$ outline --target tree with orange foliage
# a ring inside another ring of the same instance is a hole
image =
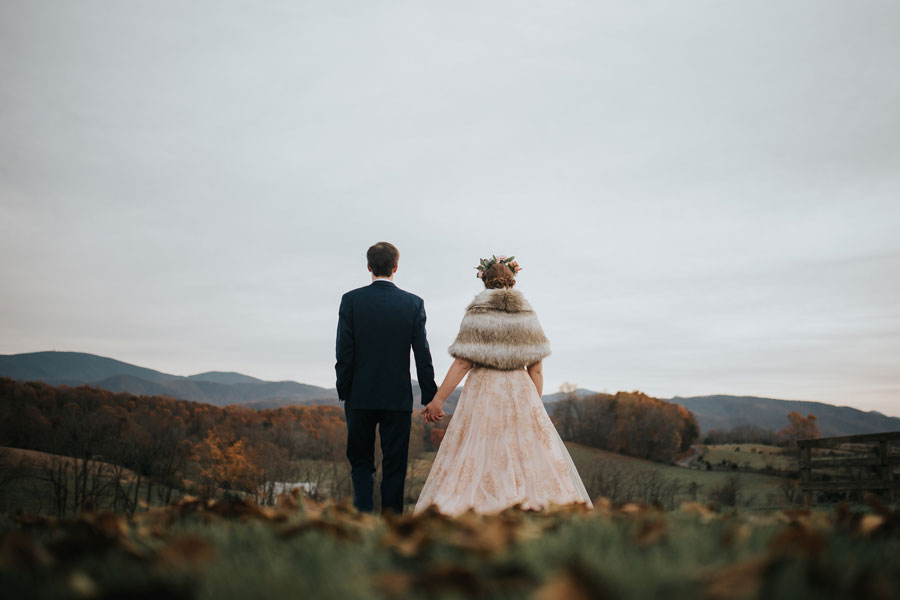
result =
[[[246,491],[255,490],[261,482],[262,470],[253,460],[252,453],[244,438],[229,441],[214,428],[208,431],[204,439],[195,445],[192,458],[199,464],[201,477],[206,485],[206,497],[212,497],[218,487]]]
[[[805,419],[799,412],[793,411],[787,415],[790,424],[778,431],[776,435],[776,440],[779,445],[795,448],[798,440],[812,439],[821,437],[817,422],[817,418],[812,414],[808,414]]]
[[[568,392],[568,396],[553,406],[553,421],[563,439],[615,452],[667,463],[679,452],[687,450],[699,435],[699,429],[695,416],[684,407],[635,391],[629,392],[618,392],[614,395],[600,393],[579,397],[573,392]]]

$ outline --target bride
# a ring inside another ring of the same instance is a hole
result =
[[[520,266],[510,257],[490,257],[476,267],[486,289],[477,295],[467,308],[457,338],[448,350],[455,359],[434,398],[422,411],[427,423],[443,418],[442,404],[467,374],[460,398],[414,510],[414,515],[433,505],[444,514],[457,515],[470,509],[480,513],[498,512],[519,503],[525,509],[546,509],[552,504],[584,503],[591,508],[591,502],[572,460],[542,403],[542,359],[550,354],[550,348],[535,313],[520,291],[512,289]]]

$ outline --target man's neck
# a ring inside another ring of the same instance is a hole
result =
[[[372,280],[375,281],[388,281],[393,283],[393,277],[380,277],[372,276]]]

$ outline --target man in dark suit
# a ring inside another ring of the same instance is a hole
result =
[[[413,402],[410,374],[410,347],[413,350],[423,405],[429,404],[436,392],[433,367],[425,329],[426,315],[422,298],[397,288],[392,280],[398,266],[399,253],[396,247],[386,242],[380,242],[367,249],[368,268],[372,275],[372,284],[344,293],[340,303],[336,345],[337,393],[344,403],[348,432],[347,456],[351,464],[351,477],[354,490],[354,506],[361,512],[373,512],[375,427],[379,427],[382,456],[382,513],[389,511],[402,515]]]

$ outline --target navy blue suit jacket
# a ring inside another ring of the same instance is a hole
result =
[[[421,403],[426,404],[432,400],[437,390],[429,346],[426,338],[424,301],[420,297],[400,289],[392,281],[376,280],[369,285],[343,294],[340,305],[336,344],[336,386],[339,397],[349,408],[412,411],[413,399],[410,375],[410,347],[414,354],[418,380],[422,392]]]

